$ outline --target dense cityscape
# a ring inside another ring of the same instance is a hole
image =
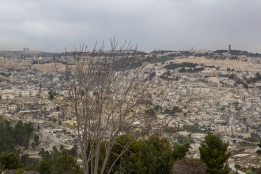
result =
[[[232,154],[228,161],[231,168],[236,170],[234,166],[238,166],[245,171],[260,168],[260,156],[256,153],[259,149],[257,145],[260,141],[261,118],[261,90],[261,55],[238,50],[231,50],[231,44],[227,50],[208,51],[204,50],[172,51],[163,50],[147,53],[139,51],[135,52],[135,56],[140,58],[143,67],[138,75],[149,80],[148,88],[150,92],[150,99],[140,103],[140,107],[135,108],[135,117],[131,120],[130,125],[121,130],[122,135],[130,133],[130,129],[142,139],[146,139],[153,135],[166,138],[171,145],[189,143],[189,151],[185,154],[187,158],[200,159],[199,147],[209,131],[219,135],[222,140],[229,143],[228,150]],[[31,147],[23,149],[23,153],[28,154],[30,158],[41,159],[38,152],[43,148],[52,152],[53,147],[62,145],[68,149],[78,146],[77,118],[73,111],[72,106],[68,104],[70,80],[66,70],[65,61],[73,57],[74,52],[56,53],[47,53],[39,51],[31,51],[28,47],[20,51],[0,51],[0,114],[2,119],[9,120],[13,125],[21,121],[25,123],[33,123],[37,137]],[[152,94],[156,89],[166,91],[158,95]],[[128,72],[134,74],[137,67],[135,66]],[[78,157],[79,164],[82,159]]]

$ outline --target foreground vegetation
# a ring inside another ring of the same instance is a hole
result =
[[[146,139],[136,139],[132,136],[127,134],[123,135],[117,137],[116,142],[112,148],[105,170],[105,173],[120,173],[143,174],[149,174],[188,173],[223,173],[225,174],[231,172],[227,165],[227,159],[231,156],[227,151],[228,144],[223,142],[218,135],[208,133],[204,141],[201,145],[200,149],[201,159],[190,159],[184,158],[189,149],[189,143],[186,142],[182,144],[172,145],[167,139],[156,136],[151,136]],[[73,174],[83,173],[81,165],[81,156],[77,152],[78,150],[76,145],[70,149],[65,149],[64,146],[57,147],[53,147],[52,152],[42,149],[38,152],[41,159],[33,159],[27,154],[23,154],[21,150],[29,147],[30,142],[34,141],[30,145],[35,145],[38,140],[34,135],[34,128],[32,123],[27,123],[19,122],[13,125],[8,121],[2,121],[0,125],[0,136],[1,140],[0,153],[0,171],[14,169],[22,173],[25,171],[37,171],[42,174],[68,173]],[[103,162],[106,152],[106,145],[107,141],[103,141],[101,145],[101,151],[99,159],[99,163]],[[87,154],[92,156],[96,152],[92,152],[93,154]]]

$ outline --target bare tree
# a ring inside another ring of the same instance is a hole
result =
[[[143,70],[146,64],[143,61],[142,56],[137,54],[136,50],[125,44],[117,50],[117,41],[111,39],[111,49],[105,52],[104,44],[100,47],[95,46],[90,52],[87,47],[81,46],[79,50],[74,50],[72,58],[66,58],[66,71],[70,72],[71,76],[68,89],[70,106],[73,114],[76,118],[77,124],[78,138],[83,164],[84,173],[88,174],[107,173],[111,173],[113,166],[130,145],[131,141],[122,150],[118,157],[106,171],[108,160],[111,154],[111,148],[115,145],[117,136],[125,132],[125,126],[131,126],[133,122],[140,119],[143,115],[136,112],[142,109],[144,103],[152,98],[163,94],[164,92],[150,86],[149,79],[144,75]],[[101,150],[103,143],[105,147],[105,154],[101,162],[100,158],[101,154]]]

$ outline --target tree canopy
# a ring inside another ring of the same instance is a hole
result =
[[[4,152],[0,153],[0,163],[4,169],[16,169],[22,166],[18,155],[13,152]]]
[[[41,150],[39,153],[39,154],[42,158],[43,159],[38,166],[38,170],[40,173],[49,174],[49,173],[56,174],[64,173],[73,174],[77,174],[82,173],[82,172],[78,163],[77,165],[77,146],[75,146],[69,150],[64,148],[65,147],[61,145],[59,149],[58,149],[54,146],[52,152],[42,149]]]
[[[116,143],[111,150],[113,155],[110,156],[106,170],[106,173],[120,173],[143,174],[166,174],[171,173],[171,169],[173,165],[174,161],[181,159],[185,156],[190,144],[188,144],[173,146],[170,143],[167,138],[161,138],[157,136],[151,136],[147,138],[149,139],[143,140],[136,140],[129,135],[123,135],[118,137]],[[127,145],[129,146],[121,156],[120,154]],[[102,155],[101,160],[103,159],[104,155]],[[129,145],[129,141],[132,141],[130,145]],[[111,164],[116,161],[114,165]]]
[[[22,121],[18,121],[15,126],[12,126],[10,121],[5,121],[1,123],[0,124],[0,152],[7,151],[16,151],[15,147],[22,147],[27,148],[29,145],[29,141],[30,139],[33,135],[34,128],[32,123],[23,123]]]
[[[214,174],[212,173],[219,174],[227,174],[230,172],[230,168],[228,166],[227,161],[231,154],[227,149],[229,144],[222,141],[219,135],[216,135],[212,133],[208,133],[206,137],[205,138],[205,142],[201,143],[201,145],[199,148],[200,154],[200,158],[207,166],[207,173],[210,174]]]

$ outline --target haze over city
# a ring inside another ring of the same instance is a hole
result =
[[[0,20],[2,24],[0,30],[0,50],[22,50],[22,48],[27,47],[31,50],[39,50],[55,52],[64,51],[64,46],[69,50],[73,50],[73,45],[77,46],[83,43],[93,46],[97,40],[98,43],[107,42],[114,37],[122,43],[126,40],[138,45],[139,50],[150,52],[155,49],[172,50],[187,50],[193,47],[197,50],[202,49],[210,50],[223,49],[227,49],[228,42],[232,44],[232,49],[244,50],[254,52],[261,52],[261,30],[260,13],[261,1],[257,0],[246,1],[242,0],[147,0],[140,1],[136,0],[113,0],[107,1],[103,0],[89,1],[80,0],[76,1],[62,0],[50,1],[15,0],[11,1],[2,1],[0,8]]]
[[[0,173],[54,174],[58,173],[81,174],[196,174],[261,174],[261,14],[261,0],[103,0],[90,1],[86,0],[33,0],[0,1],[0,159]]]

